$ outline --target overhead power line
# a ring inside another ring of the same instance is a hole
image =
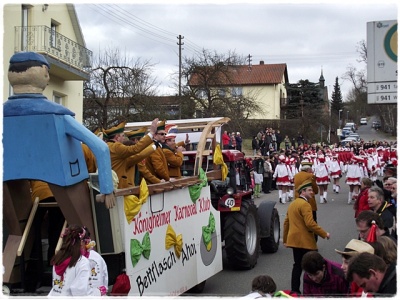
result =
[[[133,15],[124,9],[120,6],[113,4],[88,4],[91,6],[97,11],[112,21],[116,22],[124,28],[130,30],[132,30],[136,33],[144,37],[164,44],[171,47],[175,48],[176,38],[177,34],[171,32],[163,29],[141,19]],[[186,49],[192,52],[200,52],[202,48],[193,43],[189,41],[186,45]]]

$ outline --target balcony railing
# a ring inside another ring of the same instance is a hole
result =
[[[15,52],[26,51],[31,51],[40,53],[44,53],[72,67],[79,69],[80,71],[89,72],[91,67],[92,55],[92,51],[91,51],[79,44],[46,26],[15,26],[15,44],[14,48]]]

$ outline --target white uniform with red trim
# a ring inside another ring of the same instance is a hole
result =
[[[293,177],[289,167],[284,162],[280,162],[276,167],[273,176],[274,181],[276,178],[276,184],[278,185],[282,185],[289,186]]]
[[[361,170],[357,162],[353,162],[349,164],[348,163],[345,167],[346,177],[346,184],[351,185],[360,185],[361,183],[361,179],[362,175]]]
[[[330,175],[331,178],[340,178],[340,175],[342,175],[343,163],[344,162],[339,161],[335,158],[333,158],[330,162],[328,166],[328,168]]]
[[[361,183],[361,179],[365,177],[369,178],[368,170],[364,162],[359,162],[358,165],[359,163],[359,167],[362,174],[360,181]]]
[[[329,176],[328,168],[325,162],[318,162],[315,166],[314,172],[316,179],[317,186],[318,185],[325,185],[330,183]]]

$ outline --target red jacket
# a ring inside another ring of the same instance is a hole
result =
[[[365,187],[367,188],[362,189],[357,198],[353,208],[354,208],[355,212],[355,218],[357,218],[357,217],[361,211],[368,210],[370,210],[370,208],[368,204],[368,197],[369,187]]]
[[[222,136],[222,139],[223,145],[229,145],[229,144],[231,140],[230,136],[229,135],[224,133]]]

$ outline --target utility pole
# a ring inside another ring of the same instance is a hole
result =
[[[178,91],[179,97],[179,101],[181,101],[181,69],[181,65],[182,63],[181,58],[181,54],[182,46],[185,44],[181,41],[185,38],[184,37],[180,35],[176,38],[180,41],[176,44],[179,46],[179,93]]]
[[[251,67],[252,55],[251,57],[250,53],[247,58],[248,64],[248,68],[250,71]]]

